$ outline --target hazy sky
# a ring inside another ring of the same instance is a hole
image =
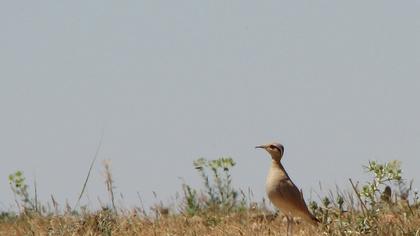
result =
[[[201,181],[191,162],[199,157],[212,158],[231,156],[238,162],[232,175],[237,186],[253,189],[256,200],[263,198],[265,178],[270,162],[269,155],[253,146],[272,141],[279,141],[285,145],[284,164],[295,183],[301,187],[308,199],[311,189],[318,190],[318,181],[329,187],[337,183],[348,188],[348,178],[366,180],[361,167],[369,160],[401,160],[406,178],[415,178],[415,187],[420,186],[420,46],[420,1],[254,1],[239,0],[219,1],[121,1],[87,0],[51,1],[2,1],[0,9],[0,144],[0,209],[9,209],[13,202],[13,195],[9,189],[7,175],[17,170],[24,170],[30,185],[36,176],[40,198],[46,202],[52,193],[61,204],[67,199],[72,205],[76,200],[104,128],[103,144],[88,187],[88,197],[82,202],[96,204],[98,195],[106,202],[106,195],[101,160],[110,158],[117,193],[123,193],[128,206],[138,204],[137,191],[148,206],[154,202],[153,190],[163,202],[170,202],[175,193],[180,191],[183,179],[197,188]]]

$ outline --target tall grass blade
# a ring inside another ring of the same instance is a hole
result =
[[[78,199],[73,209],[74,211],[78,207],[81,199],[85,191],[88,181],[90,177],[91,171],[96,160],[98,156],[100,149],[101,148],[104,134],[104,129],[102,129],[101,137],[97,147],[96,151],[89,168],[86,178],[81,191],[79,195]]]

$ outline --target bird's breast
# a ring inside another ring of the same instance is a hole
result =
[[[287,183],[285,183],[288,179],[287,175],[280,169],[279,168],[271,167],[268,173],[266,181],[266,192],[270,200],[273,200],[273,197],[280,195],[281,195],[281,186]]]
[[[290,214],[294,209],[290,208],[294,206],[290,205],[289,198],[290,194],[291,182],[288,176],[283,169],[280,168],[273,164],[268,173],[266,181],[266,192],[269,199],[273,204],[275,206],[281,210],[286,214]]]

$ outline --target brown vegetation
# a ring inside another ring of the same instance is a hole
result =
[[[239,235],[286,235],[286,222],[281,213],[275,214],[268,210],[265,203],[250,202],[243,192],[233,188],[229,170],[236,164],[229,157],[210,161],[201,159],[194,162],[194,166],[204,180],[204,188],[200,190],[193,189],[188,184],[183,185],[183,198],[180,203],[174,205],[175,209],[159,205],[147,210],[141,208],[123,209],[115,205],[113,198],[112,178],[109,163],[105,163],[105,175],[106,185],[111,199],[109,205],[95,212],[88,212],[82,207],[74,209],[68,206],[64,209],[57,209],[57,203],[52,199],[54,210],[46,210],[44,206],[38,202],[37,198],[30,195],[22,173],[18,172],[10,176],[9,181],[18,206],[22,209],[20,213],[4,212],[0,214],[0,235]],[[398,161],[381,164],[371,161],[365,170],[373,175],[372,181],[360,186],[350,179],[351,191],[345,192],[338,190],[317,202],[312,201],[308,204],[312,212],[322,223],[315,227],[297,219],[293,228],[294,235],[420,235],[420,205],[418,193],[411,188],[412,184],[402,180]]]

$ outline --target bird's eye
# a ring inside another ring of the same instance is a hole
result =
[[[270,145],[269,148],[271,149],[275,149],[277,148],[273,145]]]

